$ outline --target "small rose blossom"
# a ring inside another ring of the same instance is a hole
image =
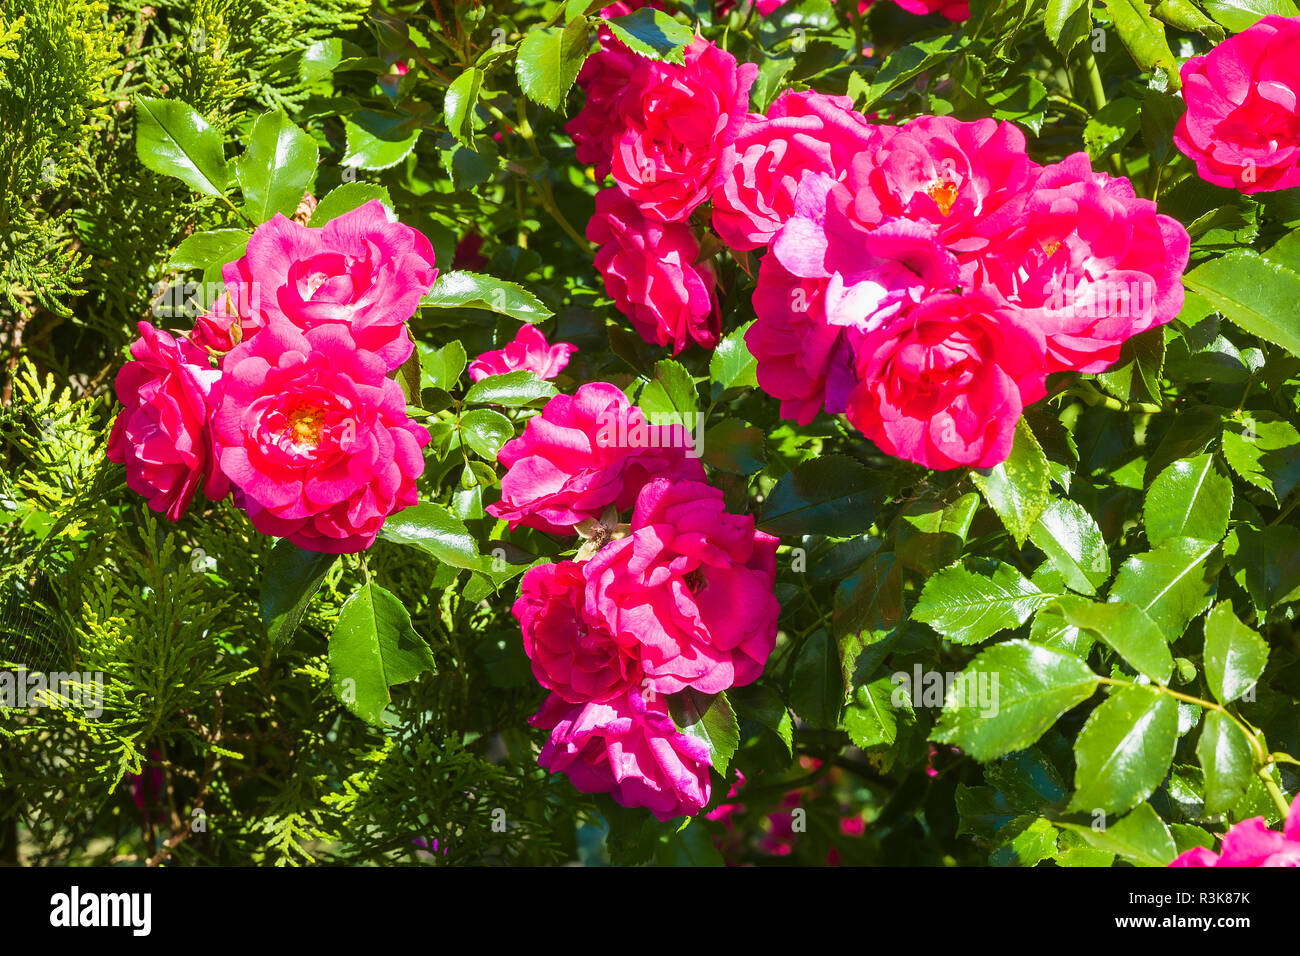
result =
[[[642,486],[652,478],[667,477],[676,480],[704,480],[704,471],[699,459],[685,454],[690,439],[680,425],[650,425],[640,409],[630,403],[620,388],[600,382],[581,385],[573,396],[559,394],[544,406],[541,413],[529,420],[522,435],[505,443],[497,457],[507,470],[501,482],[502,499],[486,509],[492,516],[508,520],[512,529],[521,525],[556,534],[574,534],[573,527],[587,519],[599,519],[610,505],[622,512],[632,507]]]
[[[107,458],[126,467],[126,485],[146,498],[150,508],[175,522],[184,514],[200,486],[212,501],[223,499],[229,487],[213,453],[208,420],[208,398],[220,374],[210,366],[206,350],[183,339],[179,340],[145,322],[139,322],[140,337],[129,347],[134,360],[120,368],[115,383],[116,395],[123,406],[109,436]]]
[[[1184,852],[1169,865],[1175,867],[1300,867],[1300,795],[1292,803],[1282,831],[1269,830],[1263,817],[1253,817],[1233,825],[1222,838],[1221,853],[1217,854],[1204,847],[1197,847]]]
[[[471,380],[477,382],[487,377],[522,370],[532,371],[543,379],[554,379],[568,364],[571,356],[578,348],[568,343],[549,344],[543,334],[535,326],[524,324],[518,331],[514,340],[501,349],[487,351],[481,354],[468,365],[468,373]]]
[[[679,732],[668,714],[665,699],[659,694],[647,699],[635,689],[609,702],[569,703],[556,694],[550,695],[540,711],[528,722],[551,733],[538,758],[538,764],[553,773],[564,773],[576,789],[584,793],[609,793],[622,807],[650,809],[660,821],[697,814],[709,801],[711,792],[709,747],[702,741]]]

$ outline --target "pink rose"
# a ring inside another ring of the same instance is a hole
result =
[[[468,373],[471,380],[477,382],[487,377],[519,370],[530,370],[543,379],[553,379],[568,365],[571,355],[578,350],[576,346],[566,343],[549,344],[543,334],[535,326],[524,324],[518,331],[514,340],[503,348],[482,353],[468,365]]]
[[[1077,153],[1044,170],[1031,197],[1027,198],[1022,226],[998,242],[997,251],[985,259],[986,277],[1010,302],[1030,311],[1047,338],[1047,371],[1076,370],[1088,373],[1102,372],[1118,360],[1124,340],[1170,320],[1182,309],[1184,294],[1181,278],[1189,258],[1190,238],[1182,224],[1157,212],[1155,202],[1137,198],[1129,181],[1093,171],[1086,153]]]
[[[684,65],[641,59],[633,68],[624,91],[616,98],[615,109],[599,119],[619,129],[613,148],[611,172],[617,185],[649,217],[665,222],[681,221],[710,197],[724,171],[719,164],[724,150],[734,139],[747,117],[749,91],[758,73],[756,64],[738,64],[733,56],[698,36],[686,49]]]
[[[278,215],[256,229],[242,258],[223,267],[223,278],[242,323],[245,338],[278,318],[306,331],[326,324],[347,329],[359,347],[380,356],[387,370],[395,369],[409,357],[414,347],[405,327],[437,277],[432,246],[423,234],[392,219],[383,204],[374,199],[318,228],[310,228]]]
[[[642,678],[637,650],[620,645],[602,624],[585,616],[584,611],[586,583],[582,564],[564,561],[530,568],[522,577],[520,596],[512,609],[521,626],[523,645],[539,683],[566,701],[577,703],[610,701],[637,686]]]
[[[492,515],[509,521],[512,529],[521,525],[556,534],[573,534],[573,526],[588,518],[599,519],[609,505],[622,512],[633,505],[642,486],[653,477],[665,477],[677,480],[704,480],[704,469],[698,458],[688,457],[684,450],[689,439],[680,425],[650,426],[639,408],[630,404],[623,392],[613,385],[598,382],[581,385],[573,396],[559,395],[549,401],[538,415],[529,420],[522,435],[504,444],[497,459],[508,469],[501,483],[502,499],[486,509]]]
[[[883,135],[852,107],[851,98],[808,92],[786,92],[772,104],[766,117],[750,114],[734,142],[726,148],[722,163],[726,174],[713,197],[713,226],[732,249],[745,250],[763,247],[794,213],[796,191],[805,172],[820,172],[842,180],[854,156],[878,143]]]
[[[1300,795],[1292,803],[1282,833],[1267,828],[1264,818],[1256,817],[1239,822],[1229,829],[1222,839],[1221,854],[1216,854],[1203,847],[1197,847],[1183,853],[1171,863],[1171,867],[1300,867]]]
[[[214,441],[221,466],[236,487],[255,528],[265,534],[288,537],[304,549],[329,553],[352,553],[369,547],[388,515],[417,502],[415,479],[425,470],[421,449],[431,440],[427,431],[407,418],[405,397],[396,381],[385,377],[385,363],[372,352],[361,350],[345,326],[330,322],[303,331],[277,318],[227,355],[213,419]]]
[[[1043,334],[1020,312],[980,292],[963,295],[934,295],[907,313],[902,319],[866,336],[857,347],[858,384],[848,400],[848,420],[886,453],[938,470],[963,466],[990,467],[1006,459],[1024,406],[1044,396]]]
[[[538,758],[538,764],[553,773],[565,773],[578,791],[586,793],[608,793],[623,807],[650,809],[662,821],[699,812],[711,799],[710,754],[705,742],[679,732],[668,715],[665,699],[658,695],[647,701],[636,689],[607,703],[568,703],[556,694],[550,695],[537,715],[530,719],[530,724],[551,733]]]
[[[586,92],[585,106],[564,127],[575,143],[575,155],[580,162],[594,166],[595,180],[600,183],[609,175],[616,141],[623,129],[618,118],[621,100],[631,81],[632,76],[644,59],[634,54],[605,27],[598,31],[599,49],[586,59],[575,82]]]
[[[893,0],[899,7],[908,12],[920,16],[938,13],[955,22],[962,22],[970,19],[969,0]],[[860,11],[866,12],[875,0],[861,0],[859,7]]]
[[[587,238],[600,245],[594,260],[597,271],[603,274],[606,290],[643,339],[652,344],[672,346],[677,355],[691,340],[707,348],[716,345],[720,332],[720,312],[714,295],[715,277],[709,262],[697,262],[700,247],[690,227],[684,223],[665,223],[643,216],[636,204],[613,187],[597,193],[596,212],[587,227]]]
[[[1300,19],[1271,15],[1215,46],[1207,55],[1189,58],[1180,69],[1187,109],[1172,135],[1175,146],[1195,162],[1199,176],[1210,183],[1251,193],[1284,189],[1300,185],[1300,111],[1297,107],[1297,95],[1300,91]]]
[[[223,499],[229,487],[212,451],[208,422],[207,399],[220,374],[210,367],[206,350],[185,340],[179,340],[145,322],[139,322],[140,337],[129,348],[134,359],[119,370],[114,387],[122,408],[109,436],[107,455],[110,460],[126,466],[127,486],[147,499],[150,508],[176,522],[186,510],[200,486],[212,501]]]
[[[722,492],[703,483],[659,478],[646,484],[639,494],[628,535],[606,544],[585,566],[587,618],[600,621],[621,644],[639,648],[647,685],[661,695],[675,693],[689,686],[709,695],[757,680],[775,644],[779,606],[774,594],[776,537],[755,530],[752,517],[727,514]]]

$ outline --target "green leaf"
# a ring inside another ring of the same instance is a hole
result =
[[[588,54],[589,45],[586,19],[580,18],[569,21],[566,26],[531,30],[521,44],[516,63],[516,72],[522,92],[535,102],[552,110],[560,111],[580,69]]]
[[[1090,714],[1074,746],[1076,760],[1075,791],[1070,804],[1070,810],[1089,812],[1099,809],[1108,812],[1123,812],[1143,801],[1160,785],[1169,769],[1178,740],[1178,705],[1173,697],[1146,686],[1133,685],[1120,688]]]
[[[1148,0],[1107,0],[1106,7],[1113,20],[1116,31],[1135,62],[1142,71],[1149,71],[1158,66],[1169,73],[1171,86],[1178,86],[1178,63],[1171,50],[1166,37],[1164,25],[1152,17]]]
[[[1221,257],[1210,260],[1184,276],[1185,285],[1202,296],[1227,319],[1247,331],[1285,349],[1293,355],[1300,355],[1300,274],[1269,260],[1250,250],[1235,250]]]
[[[824,629],[819,629],[805,640],[794,661],[790,689],[790,702],[796,713],[815,729],[832,730],[838,726],[846,692],[846,688],[836,645]]]
[[[196,269],[207,270],[236,260],[244,254],[252,233],[243,229],[217,229],[195,233],[181,242],[169,261],[169,267],[183,270]]]
[[[383,539],[420,548],[438,560],[454,567],[482,570],[487,564],[479,553],[476,541],[469,533],[462,521],[454,516],[440,503],[422,502],[389,516],[378,535]]]
[[[700,740],[708,746],[713,767],[721,775],[725,776],[729,763],[739,744],[740,734],[737,719],[725,692],[714,695],[703,694],[690,687],[678,694],[670,695],[667,699],[670,714],[676,726],[683,734]]]
[[[1095,594],[1097,590],[1110,576],[1109,554],[1100,529],[1087,510],[1073,501],[1056,499],[1043,511],[1029,535],[1034,544],[1042,550],[1070,588],[1085,594]]]
[[[679,424],[688,429],[694,428],[697,413],[697,391],[690,373],[679,363],[670,359],[657,361],[652,371],[651,380],[642,391],[638,403],[649,420],[655,424]]]
[[[761,529],[781,537],[808,534],[822,534],[845,538],[865,531],[871,526],[880,498],[879,490],[872,485],[870,471],[858,461],[839,455],[825,455],[804,462],[780,478],[764,502],[759,523]]]
[[[731,388],[757,388],[756,368],[757,362],[748,349],[744,336],[754,322],[750,322],[725,336],[715,348],[709,362],[710,378],[724,390]]]
[[[986,472],[972,471],[971,478],[999,517],[1018,545],[1023,546],[1038,519],[1048,504],[1050,474],[1047,459],[1023,417],[1017,426],[1013,447],[1008,459]]]
[[[396,723],[387,707],[391,700],[388,687],[411,681],[425,671],[435,671],[436,664],[429,646],[413,629],[409,613],[396,596],[380,586],[368,583],[352,595],[344,606],[329,641],[330,681],[338,698],[355,715],[375,726]]]
[[[1056,595],[1042,592],[1009,564],[999,563],[991,578],[957,566],[944,569],[927,581],[912,615],[914,620],[927,623],[946,638],[960,644],[978,643],[1005,629],[1015,628],[1026,621],[1035,610],[1051,601]]]
[[[626,16],[605,21],[616,38],[636,54],[652,59],[657,59],[679,64],[684,63],[684,48],[691,42],[693,35],[691,28],[679,23],[663,11],[647,7],[643,7]]]
[[[1232,482],[1215,468],[1213,455],[1206,454],[1187,460],[1176,461],[1158,475],[1145,496],[1144,518],[1149,542],[1157,546],[1169,538],[1185,537],[1217,542],[1225,536],[1233,499]]]
[[[338,556],[302,549],[286,538],[276,542],[267,564],[260,594],[261,617],[273,646],[279,647],[288,642]]]
[[[1269,645],[1254,631],[1238,619],[1229,603],[1224,602],[1217,605],[1208,616],[1205,627],[1205,644],[1203,666],[1208,685],[1220,703],[1227,704],[1238,698],[1256,684],[1266,666],[1269,654]]]
[[[215,197],[223,196],[228,180],[228,172],[221,135],[189,105],[178,100],[166,100],[147,97],[137,97],[136,153],[141,163],[153,171],[178,178],[197,191]]]
[[[1044,25],[1049,39],[1059,52],[1066,55],[1086,37],[1090,35],[1093,28],[1091,0],[1048,0],[1044,20]]]
[[[1300,482],[1300,433],[1293,424],[1268,412],[1248,412],[1240,415],[1238,420],[1224,429],[1222,446],[1225,459],[1233,470],[1245,481],[1265,491],[1278,501],[1285,499]]]
[[[1207,710],[1196,751],[1204,776],[1204,802],[1206,814],[1218,814],[1228,811],[1244,797],[1254,775],[1254,764],[1249,740],[1231,718],[1219,711]]]
[[[422,342],[417,342],[417,347],[420,357],[421,367],[425,375],[425,386],[450,391],[458,384],[460,376],[467,364],[467,356],[464,346],[459,340],[455,340],[439,349],[435,349]]]
[[[1164,327],[1156,327],[1130,338],[1122,345],[1120,357],[1112,367],[1097,375],[1098,382],[1109,392],[1123,401],[1147,401],[1159,404],[1161,400],[1161,377],[1165,356]]]
[[[535,373],[525,370],[517,370],[506,374],[490,376],[472,384],[464,400],[469,404],[490,404],[507,407],[518,407],[537,401],[554,397],[559,392],[551,383],[538,377]]]
[[[391,210],[394,206],[386,186],[362,182],[343,183],[329,192],[320,200],[309,221],[311,227],[320,227],[332,220],[372,200],[378,199]]]
[[[912,707],[905,687],[895,684],[890,675],[885,675],[873,681],[853,687],[843,716],[844,727],[854,745],[864,750],[892,746],[897,739],[900,714],[912,715]]]
[[[703,447],[703,459],[712,467],[735,474],[746,475],[754,474],[762,469],[766,461],[765,442],[764,434],[760,429],[736,419],[726,419],[705,432]]]
[[[477,68],[471,68],[461,73],[448,87],[444,99],[444,118],[447,129],[457,141],[469,148],[473,149],[473,119],[479,93],[484,76],[483,71]],[[527,39],[523,46],[527,46]]]
[[[1245,31],[1266,15],[1274,15],[1286,17],[1300,16],[1300,11],[1292,0],[1203,0],[1202,5],[1210,16],[1225,28],[1235,33]]]
[[[278,212],[288,217],[293,215],[315,173],[318,160],[318,149],[312,137],[295,125],[281,109],[260,115],[254,123],[246,150],[235,164],[235,173],[244,197],[244,208],[254,223],[264,223]]]
[[[431,291],[422,298],[421,306],[437,308],[469,308],[492,311],[532,324],[543,321],[553,314],[532,294],[517,284],[489,276],[463,271],[452,271],[440,275]]]
[[[1207,568],[1207,561],[1217,548],[1216,542],[1187,538],[1168,538],[1154,550],[1133,556],[1122,565],[1109,594],[1109,600],[1131,602],[1141,608],[1160,629],[1167,641],[1172,642],[1181,636],[1188,623],[1207,608],[1213,599],[1217,569]]]
[[[360,110],[343,118],[347,149],[340,165],[370,170],[381,170],[391,168],[407,157],[414,148],[422,130],[418,118],[368,110]]]
[[[1169,647],[1160,631],[1141,608],[1126,602],[1101,603],[1080,598],[1066,597],[1049,608],[1059,614],[1069,625],[1088,632],[1106,643],[1134,668],[1158,683],[1166,684],[1173,673],[1174,662]]]
[[[1021,640],[1012,640],[993,646],[976,657],[953,684],[932,737],[935,741],[954,744],[982,763],[1034,744],[1060,716],[1089,697],[1095,690],[1099,679],[1082,660],[1071,654]],[[991,688],[996,705],[991,714],[974,699],[980,696],[967,691],[973,681],[976,688]]]
[[[460,419],[460,430],[463,440],[478,454],[486,460],[494,461],[502,445],[514,436],[514,426],[508,418],[493,410],[480,408],[467,411]]]
[[[859,108],[865,111],[888,93],[934,66],[951,61],[954,55],[968,42],[957,32],[907,45],[891,53],[878,70]]]
[[[897,526],[895,550],[901,562],[907,567],[920,573],[929,575],[955,561],[960,555],[980,501],[976,493],[970,492],[952,501],[919,500],[906,507],[900,515]]]
[[[793,723],[788,710],[776,690],[765,684],[757,683],[739,687],[734,687],[727,692],[730,703],[741,720],[752,720],[767,728],[777,735],[785,745],[788,753],[793,753]]]
[[[1168,827],[1148,803],[1142,803],[1122,819],[1104,829],[1059,822],[1058,826],[1079,834],[1096,849],[1121,856],[1138,866],[1165,867],[1172,861],[1176,853],[1175,843]]]
[[[1045,860],[1053,858],[1057,851],[1057,831],[1054,825],[1047,819],[1030,815],[1023,815],[1016,818],[997,834],[998,843],[989,856],[992,866],[1021,866],[1032,867]]]

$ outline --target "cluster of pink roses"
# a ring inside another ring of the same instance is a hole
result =
[[[756,530],[752,518],[727,513],[721,492],[708,484],[701,462],[687,454],[688,436],[680,425],[651,425],[617,386],[596,382],[552,399],[498,455],[507,468],[500,501],[487,510],[512,525],[588,539],[577,559],[532,567],[522,578],[520,597],[513,607],[536,678],[551,694],[531,723],[551,733],[538,761],[553,772],[564,772],[582,792],[609,792],[624,806],[649,808],[662,819],[698,812],[709,801],[711,756],[705,743],[678,730],[669,715],[666,697],[690,688],[708,695],[757,680],[774,645],[779,606],[774,596],[776,538]],[[620,525],[618,515],[631,509],[630,523]]]
[[[226,296],[198,320],[189,337],[177,339],[145,322],[115,385],[123,406],[109,438],[109,458],[126,466],[128,486],[148,498],[150,507],[177,521],[201,486],[212,501],[231,493],[259,532],[289,538],[304,549],[345,554],[369,547],[389,514],[415,503],[429,432],[408,418],[404,393],[390,376],[415,348],[405,326],[437,276],[432,247],[422,233],[393,221],[382,204],[374,200],[314,230],[278,215],[255,231],[242,258],[223,267]]]

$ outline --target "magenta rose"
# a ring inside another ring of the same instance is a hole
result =
[[[615,188],[607,188],[596,194],[596,212],[587,228],[587,238],[600,245],[594,260],[596,270],[602,274],[607,292],[646,342],[663,346],[671,345],[675,355],[693,341],[707,348],[716,345],[720,332],[720,312],[714,293],[715,275],[709,262],[696,262],[701,249],[690,227],[684,223],[665,223],[643,216],[637,205]]]
[[[501,349],[486,351],[473,360],[468,367],[469,378],[476,382],[490,376],[521,370],[531,371],[544,379],[553,379],[568,365],[571,355],[578,350],[576,346],[566,343],[549,344],[543,334],[535,326],[524,324],[517,332],[514,340]]]
[[[647,686],[659,694],[673,694],[689,686],[708,694],[754,682],[760,675],[776,640],[779,605],[774,594],[776,537],[755,530],[753,518],[726,513],[722,492],[701,482],[659,479],[647,483],[638,496],[629,534],[607,544],[585,565],[587,618],[600,621],[623,645],[638,648]]]
[[[538,682],[564,700],[575,703],[610,701],[638,685],[642,678],[637,650],[621,645],[599,621],[589,619],[584,613],[586,581],[582,564],[564,561],[530,568],[522,578],[521,593],[512,610],[521,627],[524,648]]]
[[[1258,20],[1252,27],[1219,43],[1207,55],[1189,58],[1180,69],[1186,110],[1172,136],[1176,147],[1195,162],[1199,176],[1210,183],[1251,193],[1284,189],[1300,185],[1300,110],[1296,101],[1300,90],[1300,19],[1271,15]]]
[[[682,221],[711,196],[724,172],[720,163],[725,148],[734,140],[747,116],[749,91],[758,73],[756,64],[738,64],[730,54],[698,36],[686,49],[684,65],[642,59],[637,62],[615,104],[616,110],[594,119],[614,126],[620,130],[613,145],[611,173],[618,187],[639,206],[646,216],[664,222]]]
[[[634,54],[605,27],[598,31],[599,48],[586,59],[575,82],[586,94],[585,106],[564,127],[574,141],[576,158],[581,162],[593,166],[597,183],[603,182],[610,172],[615,143],[623,128],[619,119],[620,102],[643,58]]]
[[[934,295],[882,330],[864,336],[857,348],[858,384],[848,400],[848,420],[887,453],[940,471],[963,466],[992,467],[1008,457],[1023,406],[1044,396],[1044,347],[1042,334],[1021,311],[980,292],[963,295]]]
[[[1231,827],[1222,839],[1221,854],[1216,854],[1205,847],[1196,847],[1183,853],[1171,863],[1171,867],[1300,867],[1300,795],[1292,803],[1282,833],[1268,829],[1264,817],[1255,817],[1240,822]]]
[[[287,537],[304,549],[329,553],[352,553],[369,547],[388,515],[417,502],[415,480],[425,469],[421,449],[431,440],[427,431],[407,418],[405,398],[398,383],[384,376],[386,365],[376,354],[361,349],[344,326],[327,322],[305,332],[277,318],[226,355],[213,418],[214,442],[220,465],[238,490],[240,499],[255,528],[265,534]]]
[[[1093,171],[1086,153],[1077,153],[1044,170],[1031,197],[1026,202],[1023,226],[999,241],[997,251],[984,259],[985,277],[1012,303],[1029,311],[1046,336],[1047,371],[1102,372],[1118,360],[1123,343],[1132,336],[1170,321],[1183,308],[1182,274],[1189,258],[1190,237],[1178,220],[1157,213],[1155,202],[1137,198],[1130,182]]]
[[[129,348],[134,359],[119,370],[115,385],[116,395],[124,407],[116,419],[108,441],[107,458],[126,467],[127,486],[147,499],[150,508],[174,521],[182,517],[200,486],[211,500],[221,500],[229,488],[213,454],[208,423],[208,397],[220,374],[210,367],[207,351],[185,340],[179,340],[145,322],[139,322],[140,337]]]
[[[373,200],[317,228],[309,228],[279,215],[258,227],[250,239],[244,257],[223,267],[223,277],[234,308],[240,313],[244,339],[278,318],[306,331],[328,324],[347,329],[358,346],[379,356],[387,370],[395,369],[409,357],[414,347],[405,327],[437,277],[432,246],[423,234],[390,218],[390,212],[377,200]]]
[[[732,249],[747,250],[767,245],[775,233],[794,215],[796,191],[805,172],[819,172],[841,179],[856,154],[872,147],[883,135],[852,107],[851,98],[808,92],[786,92],[771,105],[766,116],[750,115],[721,160],[726,174],[713,196],[712,223],[722,238]]]
[[[938,13],[955,22],[962,22],[970,19],[969,0],[893,0],[899,7],[908,12],[920,16]],[[859,7],[860,11],[864,12],[871,7],[874,0],[861,0]]]
[[[522,435],[504,444],[497,459],[508,469],[501,483],[502,499],[486,509],[491,515],[509,521],[512,529],[521,525],[556,534],[572,534],[574,526],[589,518],[598,520],[610,505],[623,512],[633,505],[642,486],[653,477],[704,481],[704,469],[697,457],[689,457],[685,450],[691,439],[679,425],[651,425],[618,387],[600,382],[581,385],[573,396],[559,395],[547,402],[541,413],[529,420]]]
[[[698,813],[708,803],[711,793],[710,771],[711,759],[707,743],[679,732],[668,714],[665,700],[657,694],[647,701],[638,690],[633,690],[608,702],[569,703],[556,694],[551,694],[537,715],[529,719],[532,725],[551,733],[539,756],[538,764],[553,773],[564,773],[576,789],[585,793],[609,793],[622,807],[650,809],[661,821]]]

